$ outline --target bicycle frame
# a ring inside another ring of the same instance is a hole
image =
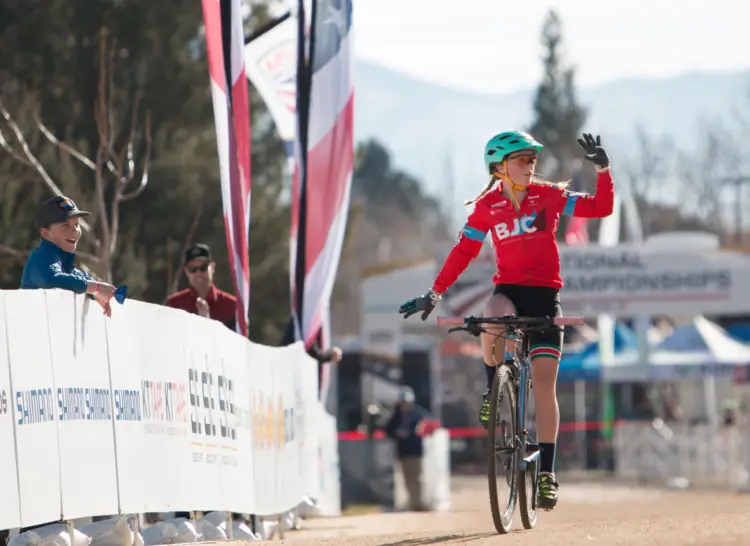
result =
[[[511,328],[505,335],[506,344],[505,355],[505,366],[510,362],[515,365],[511,367],[515,379],[515,372],[518,372],[517,381],[517,428],[524,451],[524,458],[519,464],[521,470],[526,471],[530,465],[536,462],[540,456],[540,452],[538,448],[530,455],[526,455],[525,451],[528,447],[528,433],[526,427],[526,415],[527,397],[531,368],[527,355],[521,354],[517,349],[519,341],[517,334]]]

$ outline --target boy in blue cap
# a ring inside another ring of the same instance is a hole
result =
[[[32,251],[24,268],[20,289],[49,289],[56,288],[73,291],[78,294],[88,294],[101,305],[106,316],[111,317],[110,301],[115,293],[115,287],[107,283],[97,281],[74,265],[76,247],[81,236],[80,217],[90,215],[89,211],[81,211],[71,199],[63,196],[56,196],[45,201],[37,211],[35,223],[40,232],[41,242],[38,248]]]

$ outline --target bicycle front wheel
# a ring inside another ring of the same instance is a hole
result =
[[[502,365],[497,368],[490,395],[490,414],[488,424],[488,481],[493,521],[498,533],[505,534],[511,531],[517,495],[518,459],[516,420],[516,404],[514,390],[509,367]]]
[[[536,526],[539,515],[539,508],[537,502],[537,486],[539,463],[538,457],[526,470],[519,470],[518,477],[518,503],[522,524],[525,529],[532,529]],[[527,431],[527,435],[522,443],[525,457],[530,455],[539,450],[535,429],[532,425],[532,417],[534,406],[532,383],[528,381],[525,400],[526,406],[524,413],[527,422],[519,423],[519,428]]]

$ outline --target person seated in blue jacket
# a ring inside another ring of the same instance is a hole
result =
[[[91,214],[79,209],[71,199],[63,196],[56,196],[44,201],[37,211],[35,223],[40,232],[41,241],[39,246],[31,252],[24,269],[20,289],[57,289],[69,290],[78,294],[88,294],[101,305],[106,316],[111,316],[110,301],[113,297],[116,289],[113,285],[94,280],[89,274],[75,267],[75,252],[82,233],[78,218]]]

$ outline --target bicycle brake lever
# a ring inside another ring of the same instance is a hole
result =
[[[459,331],[466,330],[466,328],[462,326],[458,326],[458,327],[449,328],[448,333],[452,333],[456,331]]]

